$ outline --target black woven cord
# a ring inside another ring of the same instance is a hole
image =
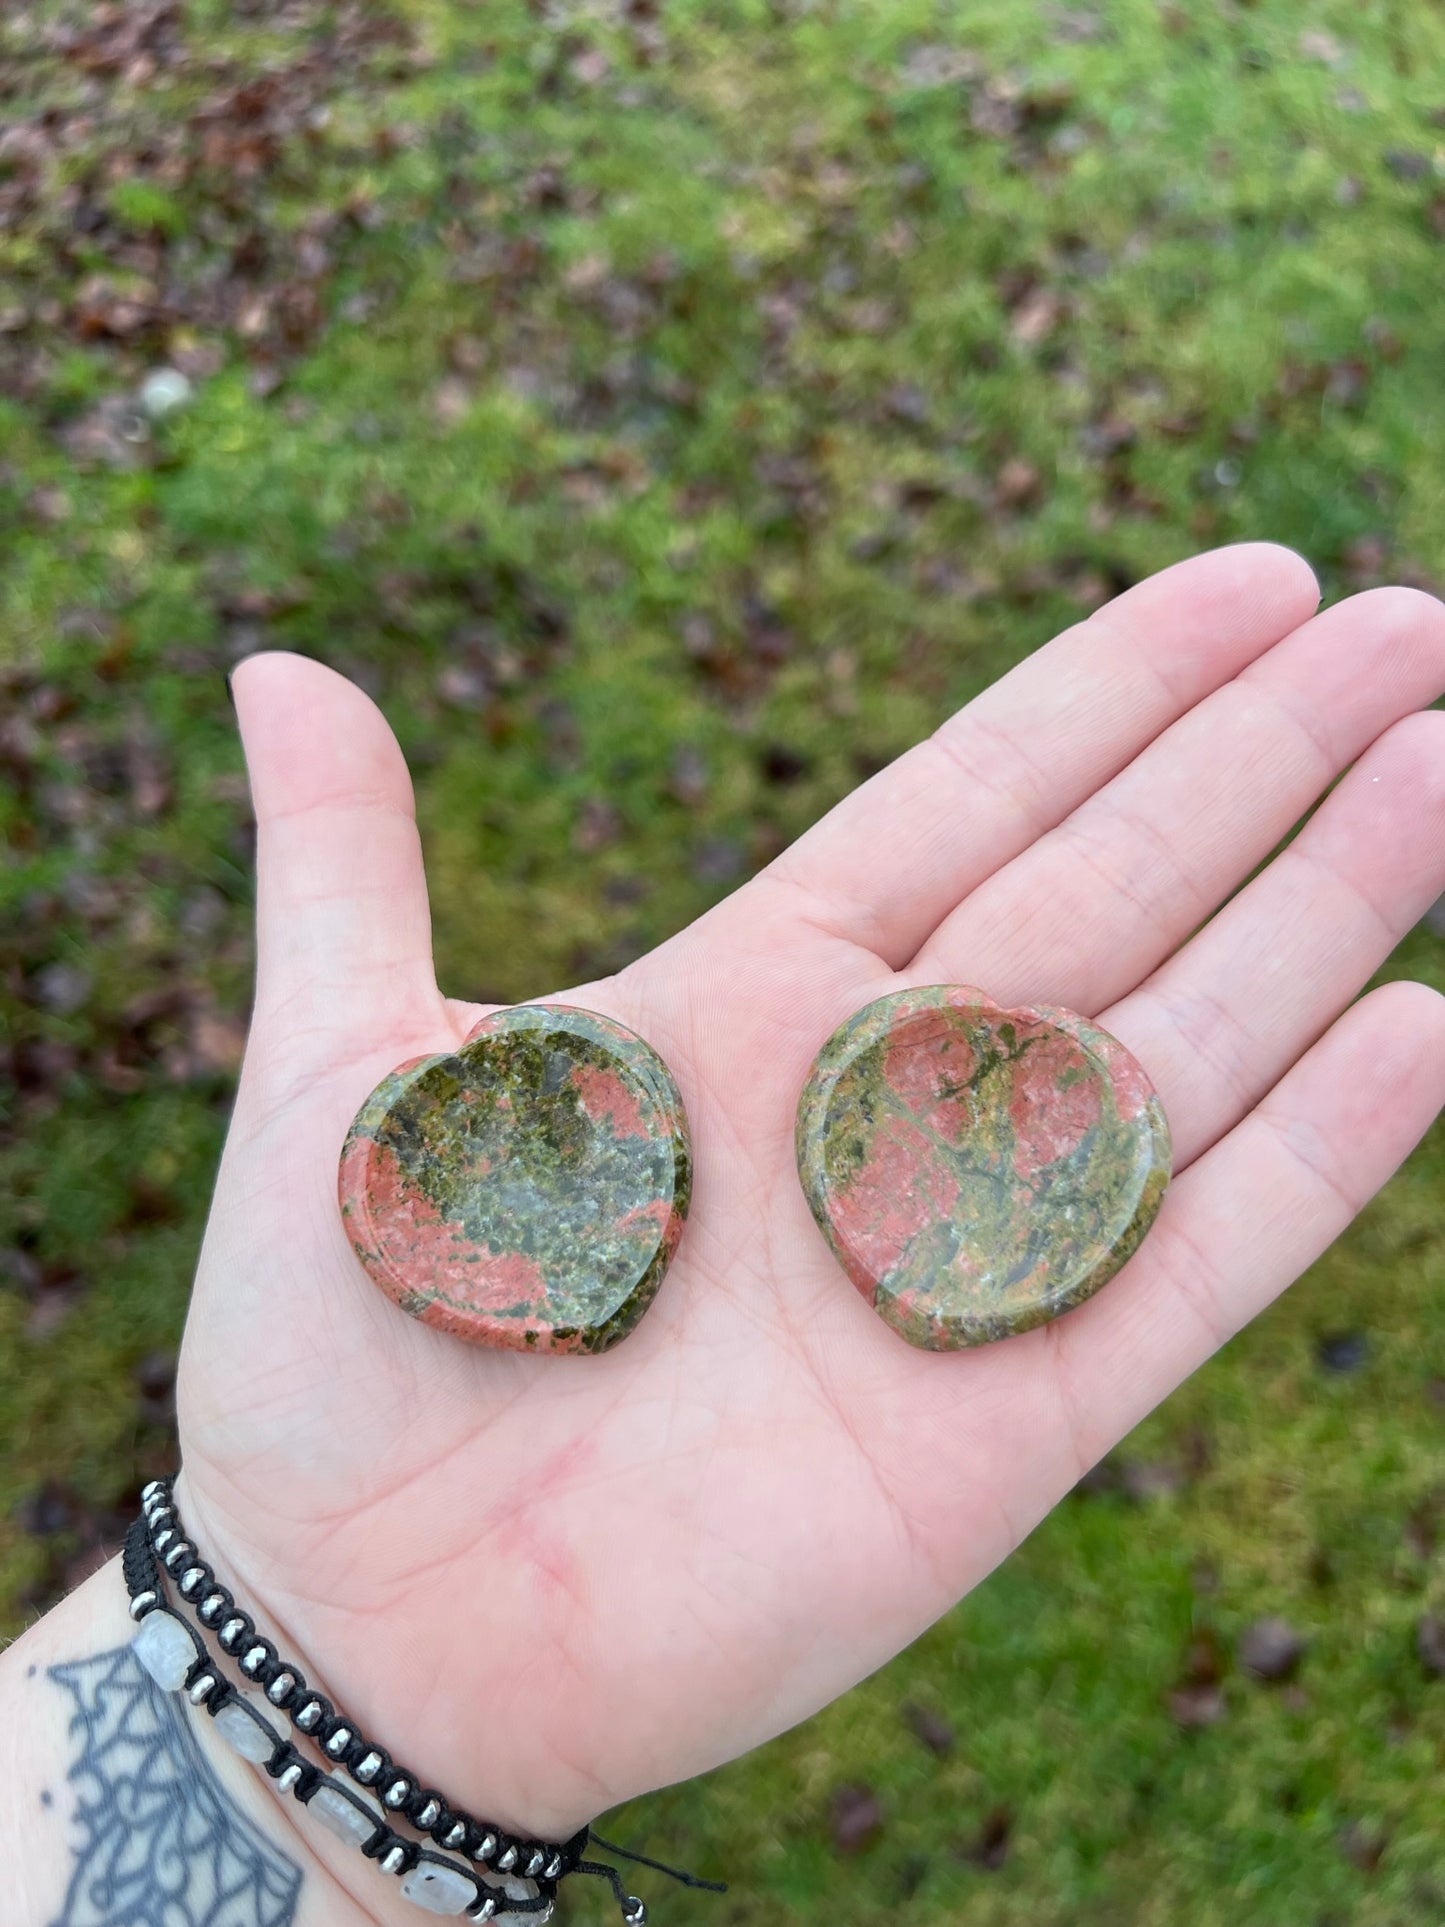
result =
[[[128,1595],[133,1601],[147,1593],[160,1594],[159,1576],[145,1517],[139,1515],[132,1523],[128,1531],[122,1553],[122,1571]]]
[[[298,1769],[299,1777],[293,1786],[293,1796],[303,1804],[323,1782],[325,1777],[320,1768],[305,1758],[289,1741],[280,1740],[263,1768],[270,1779],[277,1780],[293,1765]]]
[[[414,1868],[422,1852],[419,1843],[403,1838],[384,1826],[377,1830],[369,1841],[362,1847],[363,1854],[369,1859],[380,1861],[395,1850],[400,1850],[404,1856],[404,1863],[397,1868],[398,1874],[403,1876]]]
[[[185,1690],[189,1693],[203,1679],[208,1679],[213,1683],[197,1703],[213,1716],[236,1695],[233,1687],[220,1676],[219,1668],[213,1663],[203,1645],[185,1676]]]
[[[719,1893],[728,1892],[726,1883],[712,1881],[679,1869],[643,1854],[608,1841],[593,1830],[588,1830],[591,1843],[603,1851],[633,1863],[665,1874],[680,1884],[690,1888]]]
[[[608,1882],[625,1920],[631,1927],[646,1927],[648,1916],[647,1908],[641,1898],[627,1893],[618,1870],[604,1863],[579,1860],[573,1870],[577,1873],[604,1879]]]

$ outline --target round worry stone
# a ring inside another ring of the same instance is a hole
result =
[[[686,1113],[672,1075],[650,1046],[620,1024],[585,1010],[542,1003],[515,1007],[482,1018],[459,1051],[406,1063],[380,1084],[355,1118],[343,1147],[339,1188],[343,1215],[361,1263],[389,1297],[422,1322],[482,1345],[541,1352],[601,1352],[628,1335],[650,1304],[677,1248],[690,1199],[691,1159]]]
[[[1036,1327],[1094,1294],[1135,1251],[1159,1209],[1170,1174],[1170,1137],[1161,1104],[1141,1066],[1118,1041],[1074,1013],[1046,1007],[1004,1010],[974,988],[947,986],[898,992],[868,1006],[833,1033],[816,1059],[800,1098],[795,1139],[800,1175],[812,1212],[849,1277],[883,1319],[912,1344],[938,1351],[978,1344]]]

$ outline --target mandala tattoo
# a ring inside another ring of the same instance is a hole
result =
[[[199,1748],[180,1707],[153,1683],[126,1646],[90,1659],[56,1666],[48,1674],[75,1702],[70,1731],[78,1752],[67,1778],[76,1790],[75,1823],[80,1835],[75,1866],[61,1917],[52,1927],[294,1927],[302,1873],[232,1806]]]

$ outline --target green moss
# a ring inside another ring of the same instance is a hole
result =
[[[184,206],[175,196],[147,181],[128,180],[119,182],[112,188],[107,198],[110,211],[122,225],[144,234],[157,233],[173,238],[185,232],[186,220]]]

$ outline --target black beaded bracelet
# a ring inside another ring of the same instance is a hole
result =
[[[576,1867],[588,1840],[587,1828],[562,1845],[519,1838],[475,1818],[423,1784],[419,1777],[397,1764],[386,1750],[372,1742],[322,1694],[309,1687],[299,1667],[282,1659],[206,1563],[185,1533],[176,1507],[172,1480],[162,1479],[147,1485],[142,1497],[151,1548],[203,1625],[217,1630],[218,1644],[264,1692],[267,1699],[358,1784],[378,1792],[385,1808],[407,1820],[441,1846],[505,1874],[555,1881]]]
[[[143,1520],[136,1520],[127,1539],[123,1562],[133,1617],[142,1626],[134,1643],[138,1660],[163,1690],[185,1694],[191,1705],[208,1714],[227,1743],[241,1757],[262,1768],[282,1795],[292,1795],[331,1833],[355,1846],[384,1873],[401,1878],[400,1894],[430,1914],[463,1915],[473,1921],[547,1920],[553,1911],[555,1886],[533,1883],[536,1893],[515,1895],[469,1867],[394,1831],[387,1817],[336,1778],[305,1759],[254,1700],[225,1680],[202,1635],[169,1608],[169,1581],[154,1557]]]
[[[123,1571],[135,1620],[161,1610],[191,1641],[197,1657],[177,1686],[215,1719],[229,1707],[244,1709],[225,1718],[233,1746],[242,1733],[234,1721],[247,1719],[268,1742],[267,1758],[254,1757],[281,1789],[309,1805],[322,1793],[321,1812],[385,1871],[404,1875],[411,1897],[429,1912],[463,1913],[476,1920],[550,1916],[559,1882],[573,1872],[606,1879],[629,1927],[645,1927],[648,1909],[640,1898],[626,1892],[616,1867],[582,1857],[589,1842],[608,1853],[649,1866],[689,1886],[723,1893],[725,1888],[605,1841],[588,1826],[560,1845],[513,1835],[458,1808],[370,1740],[266,1640],[186,1535],[175,1502],[172,1478],[148,1484],[123,1552]],[[299,1753],[250,1700],[220,1678],[201,1633],[167,1609],[170,1586],[204,1628],[216,1629],[218,1644],[239,1670],[327,1759],[381,1801],[383,1815]],[[484,1870],[458,1864],[392,1831],[394,1817]],[[496,1880],[530,1885],[528,1896],[498,1895]],[[438,1870],[429,1879],[411,1877],[428,1865]]]

